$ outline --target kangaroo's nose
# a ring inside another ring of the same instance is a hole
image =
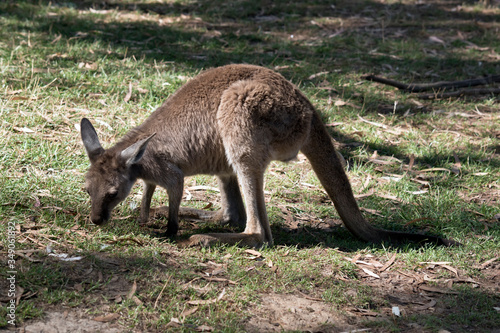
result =
[[[91,217],[91,221],[95,224],[97,225],[101,225],[104,221],[102,218],[98,217],[97,218],[95,217]]]
[[[109,219],[109,216],[106,216],[102,214],[96,215],[98,214],[91,214],[91,216],[90,218],[93,223],[97,225],[102,225],[106,223]]]

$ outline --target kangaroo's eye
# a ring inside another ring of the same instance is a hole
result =
[[[115,198],[117,196],[118,192],[116,191],[112,192],[107,193],[107,194],[106,196],[111,199]]]

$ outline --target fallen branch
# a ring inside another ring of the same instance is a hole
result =
[[[481,85],[492,84],[490,83],[500,82],[500,75],[496,75],[486,76],[481,78],[465,80],[461,81],[442,81],[433,83],[413,84],[408,84],[389,79],[384,78],[373,75],[369,75],[361,77],[369,81],[377,82],[388,85],[393,86],[401,90],[409,92],[420,92],[432,90],[451,88],[460,88],[476,86]]]

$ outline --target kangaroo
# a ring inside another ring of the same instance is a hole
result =
[[[348,179],[329,135],[314,107],[301,91],[278,73],[262,67],[241,64],[225,66],[204,71],[186,84],[170,97],[139,126],[131,130],[117,143],[109,149],[102,148],[95,130],[90,121],[84,117],[81,122],[81,137],[91,164],[86,176],[85,187],[91,198],[91,221],[99,226],[109,219],[113,208],[128,196],[133,185],[139,179],[143,180],[144,188],[140,212],[140,222],[148,221],[152,195],[158,185],[168,190],[169,210],[166,235],[171,236],[177,234],[179,208],[183,192],[183,177],[199,174],[217,175],[220,188],[222,207],[218,214],[221,221],[245,227],[242,233],[217,233],[194,235],[189,238],[189,244],[206,246],[218,242],[253,247],[274,244],[265,206],[263,177],[267,166],[272,160],[291,161],[301,151],[308,159],[348,230],[357,237],[367,242],[400,241],[429,242],[448,246],[458,244],[451,240],[431,236],[390,231],[373,227],[364,219],[357,205]]]

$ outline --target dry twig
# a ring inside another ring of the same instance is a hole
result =
[[[403,91],[410,92],[420,92],[440,89],[453,88],[463,88],[500,82],[500,75],[495,75],[474,79],[459,81],[442,81],[433,83],[413,84],[408,84],[389,79],[384,78],[373,75],[369,75],[362,77],[365,79],[370,81],[382,83],[388,85],[393,86]]]

